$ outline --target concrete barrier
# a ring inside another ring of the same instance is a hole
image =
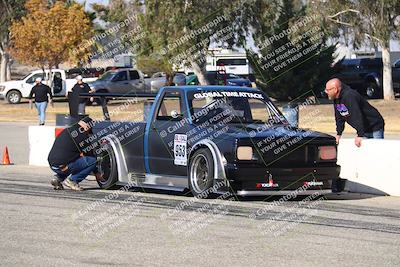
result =
[[[340,177],[348,180],[346,187],[350,192],[364,193],[384,195],[400,196],[400,140],[393,140],[363,139],[362,144],[360,148],[356,147],[354,143],[354,139],[341,139],[338,148],[338,164],[341,165],[341,172]]]
[[[49,166],[47,159],[50,151],[54,142],[56,136],[60,133],[63,128],[62,127],[48,126],[29,126],[29,131],[28,135],[29,141],[29,165],[40,166]]]

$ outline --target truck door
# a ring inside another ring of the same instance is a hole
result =
[[[183,98],[181,92],[177,90],[165,92],[155,110],[155,111],[148,135],[148,151],[150,172],[154,174],[177,175],[186,176],[187,174],[186,160],[187,154],[187,135],[186,135],[188,127],[185,111],[183,103]]]
[[[52,92],[53,90],[53,95],[64,95],[64,93],[63,89],[65,86],[65,80],[64,82],[62,78],[62,74],[60,71],[56,71],[54,72],[53,73],[53,85]]]
[[[112,93],[122,93],[124,94],[132,92],[133,88],[128,79],[128,72],[125,70],[121,71],[119,71],[114,77],[112,80],[113,85],[112,86]]]
[[[144,83],[141,78],[138,71],[136,70],[131,70],[129,71],[130,83],[135,93],[143,93],[144,91]]]

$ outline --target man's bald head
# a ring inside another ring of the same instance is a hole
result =
[[[334,78],[330,80],[326,83],[326,88],[329,88],[334,86],[337,87],[341,87],[341,83],[342,84],[340,80],[338,78]]]
[[[340,92],[342,87],[342,83],[338,78],[334,78],[330,80],[326,83],[325,93],[326,92],[327,94],[329,99],[332,100],[339,97]]]

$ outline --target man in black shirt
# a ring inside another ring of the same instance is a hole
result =
[[[87,100],[86,98],[79,98],[80,94],[85,93],[91,93],[95,90],[91,90],[88,84],[83,82],[82,79],[83,79],[81,75],[78,75],[76,78],[77,82],[73,87],[71,92],[68,96],[70,108],[70,115],[73,117],[78,117],[78,115],[85,115],[85,108]]]
[[[335,115],[337,136],[336,137],[336,142],[339,143],[346,122],[354,128],[357,132],[357,136],[355,139],[355,145],[360,148],[362,137],[369,138],[384,139],[384,120],[378,110],[369,104],[357,91],[342,83],[339,79],[335,78],[330,80],[327,82],[325,91],[330,99],[333,100],[334,104]]]
[[[56,173],[56,178],[51,179],[51,183],[54,187],[54,189],[63,189],[63,184],[71,189],[79,191],[83,190],[79,183],[85,179],[90,173],[94,172],[97,180],[102,179],[101,174],[97,172],[96,163],[96,159],[93,152],[90,148],[91,142],[89,142],[89,138],[93,124],[93,122],[89,117],[85,117],[75,125],[65,129],[58,135],[48,156],[48,161],[51,169]],[[71,178],[67,178],[70,174]]]
[[[50,87],[44,84],[42,84],[42,80],[39,76],[35,81],[36,85],[34,86],[33,87],[29,95],[29,103],[31,107],[32,105],[32,96],[34,95],[35,100],[35,104],[38,111],[39,123],[39,125],[44,125],[45,123],[45,113],[47,108],[48,102],[48,98],[50,98],[50,102],[52,106],[53,105],[52,98],[53,97],[51,91]]]

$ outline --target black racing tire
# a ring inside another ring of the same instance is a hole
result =
[[[114,189],[120,187],[115,184],[118,182],[118,169],[115,153],[111,145],[107,144],[104,148],[101,154],[97,157],[98,171],[103,174],[103,179],[104,177],[105,181],[97,181],[97,182],[102,189]]]
[[[13,104],[17,104],[21,102],[22,97],[21,93],[17,90],[13,89],[14,90],[10,90],[6,95],[6,100],[7,98],[8,103]]]
[[[213,186],[214,176],[214,166],[213,157],[209,149],[201,148],[194,153],[190,160],[189,166],[188,175],[189,188],[193,195],[197,197],[207,198],[210,197],[211,193],[209,189]]]
[[[382,89],[373,81],[369,81],[368,83],[367,81],[366,89],[365,93],[368,99],[377,99],[382,98]]]

